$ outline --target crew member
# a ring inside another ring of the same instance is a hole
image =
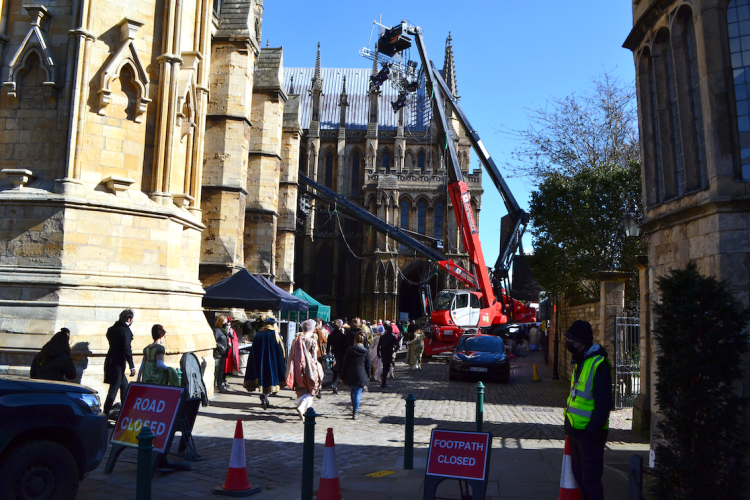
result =
[[[607,440],[609,424],[609,414],[612,408],[611,388],[612,382],[610,361],[604,348],[593,342],[593,332],[590,323],[577,319],[566,332],[566,349],[572,353],[575,369],[571,378],[571,391],[567,401],[564,421],[566,434],[570,443],[573,475],[580,488],[582,500],[600,500],[604,499],[602,481],[604,448]]]

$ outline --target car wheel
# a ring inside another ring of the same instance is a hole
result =
[[[75,498],[78,488],[79,470],[73,455],[63,446],[55,442],[46,440],[39,440],[22,444],[9,453],[0,465],[0,498],[14,498],[18,500],[66,500]]]
[[[510,375],[509,373],[505,373],[505,374],[500,375],[499,380],[500,383],[505,384],[509,384],[510,380]]]

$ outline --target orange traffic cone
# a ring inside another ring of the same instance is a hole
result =
[[[342,496],[339,481],[333,432],[333,428],[328,428],[327,433],[323,457],[323,463],[318,491],[316,500],[342,500]]]
[[[581,500],[579,487],[573,475],[572,466],[572,460],[569,441],[566,435],[561,475],[560,490],[558,500]]]
[[[249,483],[247,475],[246,462],[242,422],[238,418],[236,427],[226,480],[223,486],[213,488],[213,493],[226,496],[233,496],[238,497],[252,495],[261,491],[260,487],[253,488]]]

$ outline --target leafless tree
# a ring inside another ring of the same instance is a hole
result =
[[[626,83],[606,72],[602,74],[593,78],[590,90],[560,98],[553,97],[547,100],[546,105],[539,109],[528,109],[529,127],[522,129],[505,131],[518,139],[519,145],[512,153],[507,166],[515,176],[526,178],[537,184],[553,172],[567,176],[573,175],[584,169],[606,164],[626,165],[640,156],[638,137],[635,83]]]

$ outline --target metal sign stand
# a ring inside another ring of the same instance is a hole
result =
[[[152,475],[156,470],[165,471],[177,471],[175,470],[187,471],[191,470],[190,464],[183,462],[170,463],[167,458],[168,451],[171,447],[174,436],[177,429],[177,425],[172,425],[166,443],[164,451],[151,451],[151,467]],[[120,455],[126,449],[137,449],[137,447],[124,445],[117,443],[113,443],[107,463],[103,474],[111,474]],[[184,414],[187,400],[186,395],[186,391],[183,387],[176,415],[180,415],[180,424],[184,418]],[[192,436],[189,430],[187,436],[194,449],[194,444],[192,444]],[[183,439],[185,439],[185,435],[183,431]]]

